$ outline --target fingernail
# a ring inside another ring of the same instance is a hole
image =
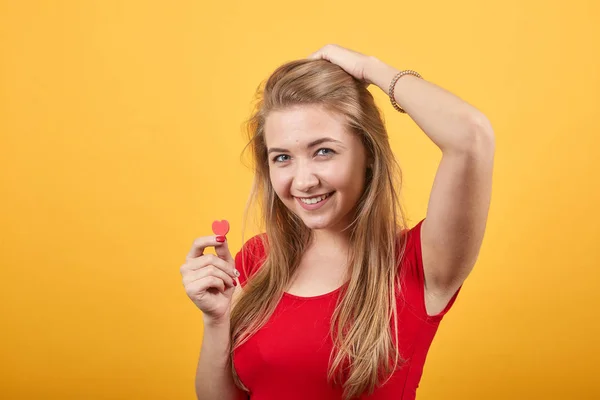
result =
[[[226,238],[225,236],[219,235],[217,236],[216,237],[216,241],[221,243],[224,242],[225,242]]]
[[[233,281],[233,285],[236,286],[237,286],[237,283],[234,279]]]

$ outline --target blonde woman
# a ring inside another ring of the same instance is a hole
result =
[[[249,239],[233,258],[224,237],[207,236],[196,239],[181,270],[187,294],[203,312],[205,330],[195,383],[198,399],[235,400],[414,399],[428,350],[443,316],[449,310],[476,261],[482,243],[490,203],[495,140],[489,120],[474,107],[424,79],[415,71],[402,72],[371,56],[367,56],[336,45],[327,45],[306,59],[290,62],[278,68],[258,91],[256,110],[248,121],[249,147],[254,158],[255,183],[251,198],[258,200],[266,232]],[[383,119],[367,87],[372,83],[385,92],[398,111],[407,113],[443,153],[431,193],[426,217],[409,230],[399,200],[402,178],[390,146]],[[207,246],[215,246],[217,256],[202,253]]]

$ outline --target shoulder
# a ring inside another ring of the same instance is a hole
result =
[[[235,257],[235,266],[240,274],[239,278],[240,284],[243,287],[248,279],[254,274],[263,263],[266,258],[268,242],[266,233],[262,233],[252,237],[245,242],[240,250]]]

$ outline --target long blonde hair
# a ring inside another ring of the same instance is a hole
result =
[[[343,385],[345,400],[372,393],[385,377],[389,378],[406,360],[398,353],[396,296],[398,292],[398,264],[404,253],[405,241],[398,233],[406,224],[399,197],[402,175],[391,149],[382,115],[366,86],[336,65],[324,60],[296,60],[280,66],[257,88],[255,108],[246,124],[254,171],[254,182],[245,215],[256,201],[266,233],[262,238],[267,255],[261,267],[248,283],[240,297],[236,299],[231,312],[231,342],[230,361],[235,384],[247,391],[237,375],[233,363],[233,351],[261,328],[272,314],[295,272],[311,238],[311,230],[305,226],[301,219],[287,208],[277,196],[270,182],[265,133],[265,121],[270,112],[305,105],[319,105],[344,117],[347,129],[361,138],[372,166],[367,169],[365,188],[356,206],[352,222],[348,228],[350,233],[349,280],[346,288],[342,291],[331,320],[331,335],[334,345],[330,360],[328,380]],[[397,339],[392,342],[392,331]]]

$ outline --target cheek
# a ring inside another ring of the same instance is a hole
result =
[[[284,173],[275,169],[270,169],[270,176],[271,184],[278,197],[283,198],[288,190],[289,186],[289,177]]]
[[[328,174],[328,181],[339,190],[343,190],[347,192],[353,192],[360,191],[364,183],[364,171],[349,163],[340,164],[335,167],[337,168],[332,169],[330,174]]]

